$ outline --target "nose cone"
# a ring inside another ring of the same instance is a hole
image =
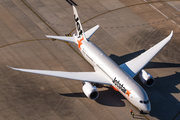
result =
[[[150,102],[144,106],[143,112],[145,112],[149,113],[151,110],[151,106]]]

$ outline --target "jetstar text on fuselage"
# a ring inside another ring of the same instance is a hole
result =
[[[123,86],[124,85],[120,83],[120,79],[119,82],[116,78],[116,76],[113,81],[112,81],[118,89],[119,89],[125,94],[127,91],[125,87]]]

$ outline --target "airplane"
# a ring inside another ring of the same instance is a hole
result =
[[[170,35],[140,55],[131,60],[124,63],[120,65],[118,65],[101,50],[94,44],[89,40],[99,27],[99,24],[85,32],[83,30],[76,8],[73,6],[74,17],[77,34],[73,34],[73,36],[55,36],[47,35],[45,36],[52,39],[56,39],[68,42],[76,43],[80,51],[83,56],[94,68],[95,72],[69,72],[59,71],[39,70],[27,69],[15,68],[8,66],[9,68],[20,71],[39,74],[70,79],[76,80],[83,81],[83,85],[82,89],[85,95],[89,98],[94,100],[98,98],[99,93],[95,84],[101,84],[110,85],[114,90],[118,91],[131,103],[139,109],[140,113],[149,113],[151,110],[151,104],[147,94],[145,91],[133,78],[139,73],[139,77],[143,84],[148,87],[152,87],[155,83],[155,79],[148,73],[143,69],[148,62],[170,41],[173,35],[173,31],[171,31]]]

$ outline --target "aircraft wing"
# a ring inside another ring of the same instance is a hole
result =
[[[72,37],[66,36],[68,37],[64,36],[58,36],[46,35],[46,37],[54,39],[56,39],[69,42],[75,42],[75,41],[74,37]]]
[[[100,84],[112,85],[112,83],[105,77],[99,73],[95,72],[69,72],[55,71],[41,70],[25,69],[15,68],[7,66],[10,68],[18,71],[33,73],[38,74],[51,76],[64,78],[76,80],[87,82],[99,83]]]
[[[125,63],[120,65],[120,69],[121,68],[128,74],[133,78],[135,77],[138,72],[139,74],[139,71],[143,69],[146,64],[159,52],[171,39],[173,35],[173,31],[171,31],[171,34],[163,40],[143,53],[137,57]]]

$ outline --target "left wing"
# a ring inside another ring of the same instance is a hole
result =
[[[38,74],[51,76],[64,78],[77,80],[87,82],[99,83],[100,84],[112,85],[112,83],[105,77],[99,73],[95,72],[69,72],[55,71],[41,70],[25,69],[15,68],[7,66],[10,68],[16,70],[25,72],[34,73]]]
[[[75,39],[73,38],[75,37],[62,36],[58,36],[46,35],[46,37],[54,39],[56,39],[68,42],[72,42],[76,43]]]
[[[120,64],[120,68],[121,68],[128,74],[133,78],[135,77],[137,73],[139,73],[140,70],[143,69],[146,64],[161,50],[171,39],[173,35],[173,31],[171,31],[171,34],[163,40],[143,53],[137,57],[121,65]]]

